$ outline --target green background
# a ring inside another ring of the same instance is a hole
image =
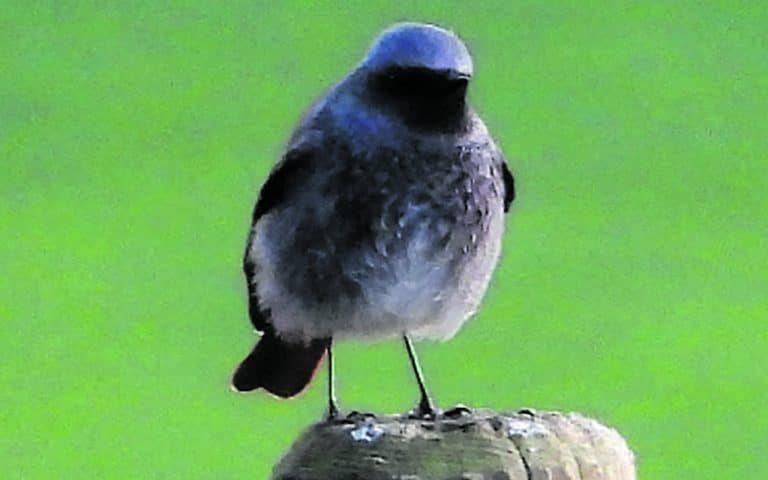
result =
[[[763,2],[495,2],[393,3],[141,2],[1,1],[0,6],[0,459],[4,478],[263,478],[299,432],[323,413],[324,378],[299,399],[281,402],[262,395],[236,395],[228,390],[229,373],[255,340],[246,317],[240,261],[251,209],[260,186],[304,107],[360,60],[373,36],[395,20],[433,21],[457,30],[469,43],[477,65],[471,97],[505,151],[518,178],[519,200],[508,222],[504,256],[482,310],[451,343],[419,345],[431,389],[444,407],[459,402],[508,410],[524,406],[584,412],[619,428],[637,453],[642,479],[768,478],[765,439],[768,433],[767,220],[768,5]],[[339,392],[344,407],[401,413],[415,404],[417,393],[399,342],[343,344],[338,347]]]

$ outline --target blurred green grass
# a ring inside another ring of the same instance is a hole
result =
[[[470,44],[478,70],[471,96],[510,158],[519,180],[519,201],[509,222],[503,261],[481,313],[450,343],[420,345],[424,367],[439,402],[513,409],[522,406],[583,411],[618,427],[637,452],[642,479],[765,478],[768,465],[760,449],[768,429],[764,410],[768,388],[766,162],[768,151],[765,117],[768,106],[768,7],[759,2],[602,3],[598,2],[426,2],[400,6],[386,2],[226,2],[189,2],[1,2],[0,25],[0,335],[0,463],[7,478],[263,478],[295,436],[324,410],[322,380],[304,396],[289,402],[229,393],[229,372],[254,341],[246,317],[239,263],[251,208],[260,185],[303,108],[358,61],[374,34],[398,19],[433,21],[456,29]],[[396,343],[339,346],[340,397],[345,407],[391,412],[409,409],[417,398],[400,344]]]

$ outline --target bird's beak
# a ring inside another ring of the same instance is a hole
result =
[[[466,73],[453,70],[448,70],[444,73],[448,79],[452,81],[461,81],[468,82],[471,78],[471,74]]]

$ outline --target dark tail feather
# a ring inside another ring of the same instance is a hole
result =
[[[273,331],[268,328],[252,351],[239,365],[232,379],[232,386],[238,391],[244,392],[262,388],[273,394],[283,398],[292,397],[300,393],[311,381],[330,343],[330,339],[322,339],[314,340],[308,344],[298,343],[289,343],[277,337]]]

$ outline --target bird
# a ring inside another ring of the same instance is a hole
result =
[[[501,150],[466,97],[474,73],[473,60],[465,43],[451,30],[429,23],[404,22],[392,25],[375,38],[362,61],[305,112],[260,191],[253,211],[243,261],[250,321],[261,337],[233,374],[232,388],[239,393],[262,389],[280,398],[293,398],[308,386],[326,355],[328,360],[328,420],[340,414],[334,388],[333,341],[402,339],[419,389],[420,399],[413,416],[433,419],[439,412],[428,391],[413,344],[413,339],[449,340],[478,309],[501,253],[505,216],[515,198],[514,178]]]

